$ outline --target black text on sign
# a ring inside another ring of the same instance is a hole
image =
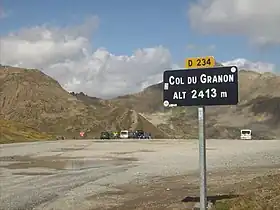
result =
[[[215,64],[215,60],[213,56],[208,56],[206,57],[189,58],[186,59],[185,66],[187,68],[209,68],[214,67],[216,63]]]

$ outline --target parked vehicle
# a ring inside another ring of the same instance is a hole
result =
[[[142,139],[144,136],[144,131],[142,130],[136,130],[135,133],[135,137],[139,139]]]
[[[112,132],[112,138],[114,139],[118,139],[120,137],[120,133],[116,131],[114,132]]]
[[[144,134],[144,138],[147,139],[151,139],[151,134],[146,132]]]
[[[135,137],[135,132],[131,131],[129,131],[128,136],[129,139],[134,139]]]
[[[129,137],[129,131],[127,130],[122,130],[120,133],[120,138],[123,139],[128,139]]]
[[[110,133],[106,131],[102,132],[101,131],[100,138],[101,139],[110,139]]]
[[[241,130],[241,134],[240,138],[243,140],[251,140],[252,138],[252,131],[249,129],[243,129]]]

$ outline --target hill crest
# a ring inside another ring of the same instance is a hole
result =
[[[38,70],[29,70],[21,68],[9,67],[0,67],[0,107],[1,105],[0,115],[1,119],[23,123],[37,130],[48,133],[52,135],[63,135],[70,138],[74,136],[78,136],[80,131],[86,131],[89,137],[97,137],[101,131],[107,130],[124,129],[130,128],[132,123],[134,129],[139,129],[144,128],[149,132],[151,132],[160,137],[164,136],[163,132],[157,129],[156,127],[133,110],[125,107],[118,107],[108,101],[92,97],[87,96],[81,93],[80,94],[70,93],[63,89],[59,83],[50,77]]]
[[[121,96],[111,100],[105,100],[89,96],[83,93],[70,93],[63,89],[59,83],[47,75],[38,70],[30,70],[19,68],[1,66],[0,69],[0,118],[7,121],[15,121],[19,123],[24,123],[42,132],[46,132],[52,135],[64,135],[70,137],[77,136],[81,130],[87,131],[91,137],[98,136],[101,131],[106,130],[135,129],[144,129],[158,137],[189,138],[197,138],[197,111],[195,107],[165,109],[162,105],[162,83],[156,84],[146,88],[141,92],[131,95]],[[274,138],[280,135],[280,93],[279,89],[280,85],[280,77],[271,73],[262,73],[245,70],[239,71],[240,89],[240,102],[238,106],[229,106],[207,107],[207,134],[209,138],[238,138],[240,129],[245,128],[251,128],[256,138]]]

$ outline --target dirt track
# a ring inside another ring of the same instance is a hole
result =
[[[198,195],[198,177],[196,173],[198,168],[198,145],[196,140],[186,140],[116,141],[67,140],[63,141],[28,143],[9,145],[2,145],[0,153],[1,181],[0,187],[1,191],[0,202],[0,210],[31,209],[81,210],[94,209],[185,209],[189,204],[181,202],[184,197],[190,195]],[[252,178],[258,175],[279,172],[280,154],[280,140],[265,141],[207,140],[207,156],[209,175],[209,193],[222,192],[224,188],[234,182]]]

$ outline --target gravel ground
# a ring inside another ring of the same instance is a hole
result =
[[[0,186],[0,210],[32,209],[57,210],[80,210],[113,208],[128,209],[134,209],[143,207],[153,209],[158,209],[151,204],[151,200],[147,200],[143,189],[149,189],[151,199],[168,185],[170,189],[176,185],[177,191],[169,191],[177,195],[180,191],[181,182],[198,185],[198,178],[196,174],[198,167],[198,140],[173,140],[142,140],[125,141],[71,140],[44,142],[9,144],[11,145],[1,145],[0,156],[1,181]],[[248,141],[226,140],[207,140],[207,165],[209,173],[209,183],[214,185],[221,182],[221,176],[232,182],[241,178],[247,179],[270,172],[274,172],[279,168],[280,158],[280,140],[260,140]],[[170,205],[164,205],[161,200],[160,209],[181,209]],[[193,193],[198,191],[196,186]]]

